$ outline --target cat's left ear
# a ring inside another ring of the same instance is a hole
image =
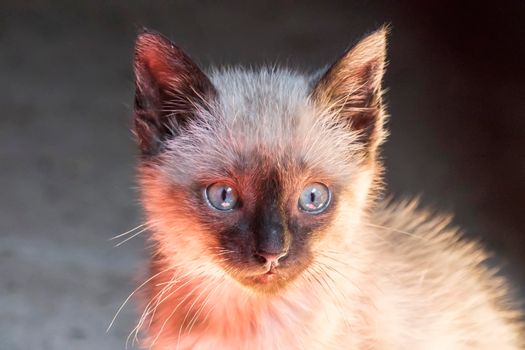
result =
[[[384,119],[384,112],[381,97],[382,89],[381,84],[385,68],[386,52],[386,39],[389,28],[385,26],[363,39],[331,66],[316,84],[311,95],[313,100],[321,109],[334,114],[338,121],[359,135],[359,142],[362,142],[367,153],[374,153],[377,147],[382,141],[384,137],[383,125]]]
[[[192,60],[182,50],[161,34],[151,31],[144,31],[138,35],[135,48],[134,64],[135,82],[134,130],[141,150],[144,155],[154,155],[160,152],[165,141],[176,136],[184,130],[185,125],[198,115],[199,108],[206,108],[216,95],[216,91],[210,80]]]

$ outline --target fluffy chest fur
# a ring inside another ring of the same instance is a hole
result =
[[[208,291],[199,297],[199,293],[187,299],[188,303],[180,311],[177,316],[170,320],[163,331],[163,335],[155,343],[156,331],[160,331],[157,325],[166,319],[159,315],[159,321],[154,323],[150,333],[152,338],[146,344],[156,344],[153,348],[164,349],[180,342],[179,347],[183,349],[208,349],[212,348],[227,349],[300,349],[304,348],[319,349],[331,348],[337,334],[342,331],[342,316],[339,310],[335,310],[324,301],[313,297],[311,293],[320,293],[314,289],[292,291],[280,297],[267,299],[252,295],[240,290],[235,286],[224,284],[219,291]],[[173,300],[168,301],[162,308],[169,313],[178,298],[174,296]]]

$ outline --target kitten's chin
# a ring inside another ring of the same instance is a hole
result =
[[[233,277],[244,287],[247,288],[256,293],[267,295],[275,295],[284,292],[298,276],[300,272],[291,273],[291,272],[284,269],[278,269],[256,274],[238,275]]]

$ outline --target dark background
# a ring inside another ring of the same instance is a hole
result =
[[[393,24],[389,50],[390,63],[386,79],[392,136],[384,148],[389,192],[399,196],[422,194],[423,201],[437,209],[456,213],[455,221],[471,236],[483,240],[498,257],[518,291],[525,286],[525,69],[525,1],[502,1],[485,6],[480,2],[415,1],[411,2],[303,1],[230,1],[170,2],[14,1],[0,1],[0,349],[122,349],[135,318],[133,305],[126,308],[109,335],[104,332],[116,309],[137,284],[133,279],[145,258],[143,235],[115,249],[107,239],[140,223],[141,217],[134,185],[133,167],[136,153],[130,131],[132,92],[131,57],[135,33],[142,25],[164,32],[203,64],[258,64],[279,62],[310,69],[327,64],[366,33],[386,22]]]

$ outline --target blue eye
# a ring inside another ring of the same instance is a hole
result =
[[[323,184],[319,183],[313,183],[306,186],[301,194],[299,198],[299,208],[303,211],[309,213],[315,214],[320,213],[325,210],[328,206],[331,198],[331,194],[327,186]]]
[[[221,183],[217,183],[207,187],[205,191],[206,198],[208,202],[213,208],[221,211],[225,211],[232,210],[237,205],[238,201],[238,195],[235,189],[234,189],[228,185]]]

